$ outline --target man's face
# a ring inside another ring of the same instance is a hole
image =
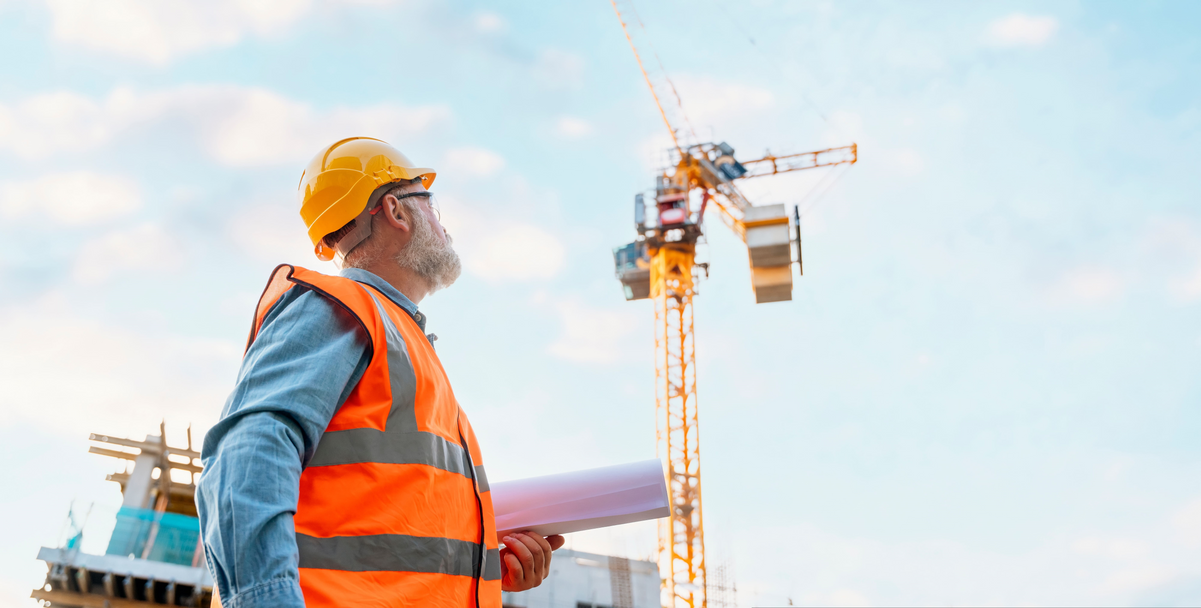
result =
[[[418,203],[417,208],[421,211],[423,218],[412,218],[412,222],[423,219],[427,222],[435,236],[440,242],[445,243],[452,242],[445,229],[441,224],[439,214],[435,207],[432,195],[406,197]],[[403,185],[401,195],[422,192],[428,192],[422,181]]]
[[[432,206],[432,197],[425,195],[427,191],[422,183],[404,184],[396,195],[400,198],[402,214],[410,225],[408,241],[395,255],[394,260],[400,267],[411,270],[428,281],[434,291],[451,285],[461,274],[461,261],[452,246],[452,240],[441,224],[436,208]]]

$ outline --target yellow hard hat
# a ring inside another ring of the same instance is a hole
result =
[[[298,190],[301,201],[300,214],[305,223],[316,254],[322,260],[333,260],[334,252],[322,244],[323,237],[341,228],[365,212],[369,204],[381,197],[388,184],[420,177],[426,189],[431,186],[437,173],[433,169],[416,167],[406,156],[385,142],[370,137],[354,137],[341,140],[325,148],[312,159],[302,174]]]

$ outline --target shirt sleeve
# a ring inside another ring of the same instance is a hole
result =
[[[196,503],[204,540],[206,561],[225,608],[304,607],[299,583],[298,556],[293,518],[299,498],[299,480],[304,465],[310,460],[327,425],[363,375],[370,360],[368,335],[351,315],[317,293],[294,286],[274,305],[244,358],[235,387],[224,408],[219,422],[205,435],[202,451],[203,471],[197,486]]]

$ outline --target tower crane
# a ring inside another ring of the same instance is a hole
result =
[[[693,302],[697,269],[708,270],[708,266],[696,264],[696,245],[703,232],[704,215],[711,205],[723,222],[747,244],[755,303],[792,300],[792,264],[797,264],[802,274],[799,207],[790,218],[783,204],[755,205],[741,193],[737,184],[758,177],[857,163],[857,144],[809,152],[739,161],[728,143],[698,143],[674,86],[664,72],[659,80],[652,78],[632,34],[631,17],[642,27],[631,5],[624,15],[616,0],[610,1],[673,142],[667,165],[658,172],[653,195],[634,195],[635,241],[614,250],[616,273],[628,300],[650,299],[654,301],[656,434],[658,456],[665,459],[671,514],[660,522],[658,546],[664,605],[669,608],[703,608],[707,606],[700,454],[694,346]],[[677,128],[682,118],[686,131]]]

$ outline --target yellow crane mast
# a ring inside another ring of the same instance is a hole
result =
[[[769,154],[752,161],[737,162],[733,148],[725,143],[685,143],[680,139],[697,138],[690,124],[683,138],[669,116],[679,116],[687,123],[678,93],[664,73],[657,80],[648,73],[626,17],[615,0],[610,0],[660,113],[672,136],[671,164],[657,175],[654,195],[649,205],[644,194],[635,195],[636,240],[614,251],[617,278],[622,282],[627,300],[652,299],[655,314],[656,422],[657,454],[665,460],[672,514],[660,524],[658,549],[665,607],[706,607],[706,580],[693,307],[697,268],[708,269],[696,263],[696,247],[707,208],[712,203],[722,219],[747,245],[756,303],[792,300],[792,263],[800,264],[799,208],[790,219],[783,204],[754,206],[737,188],[735,181],[857,162],[857,145],[779,156]],[[669,89],[674,104],[664,105],[659,89]],[[630,5],[626,11],[637,18]]]

